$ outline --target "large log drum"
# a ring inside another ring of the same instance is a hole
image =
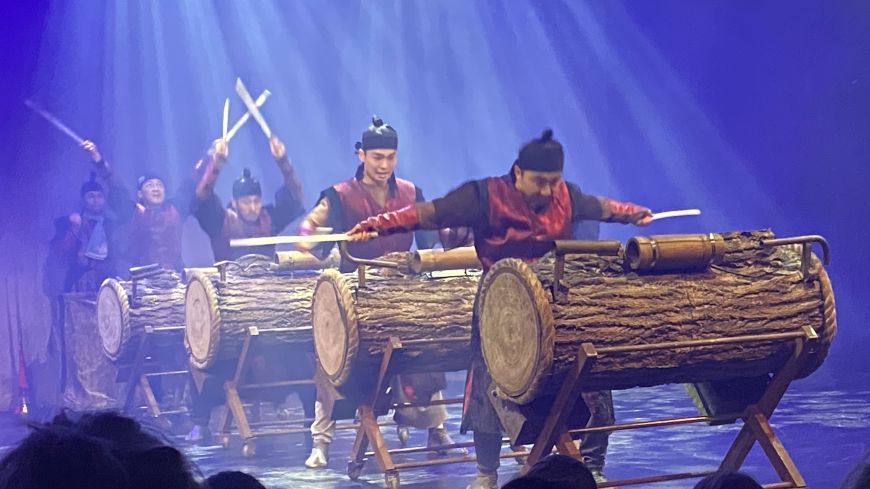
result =
[[[800,272],[801,253],[794,247],[765,247],[761,241],[774,238],[769,230],[749,233],[728,233],[708,239],[712,252],[691,251],[705,263],[703,271],[689,265],[683,272],[668,266],[662,271],[632,272],[640,261],[637,249],[629,256],[567,255],[559,289],[552,290],[555,262],[551,256],[532,266],[511,258],[495,264],[481,283],[479,294],[479,321],[482,353],[500,397],[521,405],[556,392],[567,371],[574,365],[580,345],[587,342],[598,348],[801,331],[804,326],[812,327],[820,338],[820,347],[803,366],[801,376],[806,376],[822,363],[837,327],[830,280],[818,259],[814,255],[806,277]],[[608,354],[600,356],[583,384],[586,390],[614,389],[761,376],[779,370],[793,349],[782,340]],[[719,250],[724,242],[724,256]]]
[[[159,328],[180,328],[184,326],[184,286],[177,272],[170,270],[158,270],[157,272],[133,282],[108,279],[104,281],[98,293],[97,306],[98,328],[104,353],[111,361],[122,363],[132,360],[141,335],[145,333],[146,327]],[[180,347],[182,339],[181,329],[158,329],[154,334],[155,343],[150,351],[159,351],[161,346]]]
[[[456,371],[467,369],[470,359],[470,343],[473,302],[479,279],[479,272],[460,273],[455,276],[435,278],[397,274],[393,276],[379,276],[372,273],[366,274],[365,285],[359,288],[357,276],[328,270],[318,279],[312,300],[312,320],[316,355],[322,371],[330,383],[344,394],[370,387],[377,377],[385,346],[391,337],[397,337],[404,347],[394,354],[391,365],[394,373],[406,374]]]
[[[277,266],[265,257],[244,257],[239,262],[223,262],[224,270],[219,274],[190,273],[185,296],[185,341],[192,367],[206,371],[212,370],[221,365],[234,365],[240,356],[242,344],[249,328],[254,327],[260,332],[257,342],[260,353],[279,348],[286,354],[290,352],[310,352],[312,347],[310,303],[312,291],[319,271],[296,271]],[[233,369],[222,368],[225,374]]]

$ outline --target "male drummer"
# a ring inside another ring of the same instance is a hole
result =
[[[421,190],[411,182],[396,177],[394,171],[398,161],[397,151],[398,137],[394,128],[374,115],[371,126],[362,134],[362,141],[356,143],[356,151],[360,162],[354,177],[326,189],[321,194],[318,202],[300,225],[300,235],[312,235],[318,227],[328,227],[340,232],[348,230],[362,219],[384,212],[395,211],[424,200]],[[396,413],[400,443],[406,444],[409,436],[408,425],[428,429],[428,448],[454,444],[443,425],[447,409],[442,405],[424,407],[399,409]],[[379,257],[391,252],[409,251],[415,239],[418,248],[432,248],[439,236],[432,231],[418,231],[414,233],[399,233],[365,242],[349,243],[349,252],[356,257],[368,259]],[[315,420],[311,427],[313,446],[311,453],[305,464],[308,468],[321,468],[327,466],[328,446],[332,439],[335,424],[332,420],[334,401],[329,394],[319,390],[315,410]],[[393,386],[399,402],[411,402],[418,399],[441,399],[440,389],[446,382],[442,373],[401,376],[400,385]],[[461,234],[442,228],[440,237],[445,248],[464,244],[465,238],[457,238]],[[312,249],[304,245],[299,248],[322,257],[328,254],[334,243],[329,243]],[[352,271],[356,266],[342,261],[341,271]]]
[[[511,257],[533,262],[551,249],[553,240],[570,238],[572,222],[587,220],[645,225],[652,221],[652,212],[646,207],[585,194],[575,185],[562,180],[564,157],[562,145],[554,139],[552,130],[547,129],[539,139],[534,139],[523,146],[508,175],[467,182],[443,197],[429,202],[419,202],[397,211],[388,212],[362,220],[348,233],[360,239],[366,239],[367,233],[373,231],[383,235],[420,229],[436,229],[448,226],[469,226],[473,229],[477,254],[486,271],[498,260]],[[475,316],[472,332],[473,358],[467,381],[462,431],[473,430],[479,473],[468,489],[496,489],[502,429],[500,421],[485,391],[491,382],[480,352],[478,324]],[[589,409],[596,415],[610,399],[608,395],[596,395],[598,402]],[[599,460],[586,460],[600,478],[604,459],[602,449]]]
[[[242,177],[233,182],[232,197],[229,207],[224,207],[213,190],[220,173],[226,163],[229,151],[227,142],[222,139],[216,140],[209,151],[209,155],[196,166],[203,172],[196,186],[193,213],[202,228],[210,238],[215,261],[233,260],[247,254],[274,255],[274,246],[241,247],[231,248],[229,240],[277,235],[293,220],[304,212],[302,201],[302,188],[294,167],[288,157],[285,146],[278,138],[273,136],[269,142],[270,151],[283,177],[283,184],[275,194],[275,204],[263,205],[260,182],[245,169]],[[195,426],[188,436],[188,441],[206,441],[210,438],[207,426],[212,406],[217,405],[223,396],[222,389],[214,384],[205,384],[202,394],[194,394],[192,412]],[[309,386],[300,386],[295,388],[309,418],[310,405],[314,402],[314,389]],[[267,369],[256,362],[253,375],[262,376],[269,375]]]
[[[146,173],[137,180],[137,202],[130,206],[132,213],[127,235],[126,258],[132,266],[140,266],[156,263],[163,268],[179,271],[183,270],[182,247],[182,230],[184,221],[189,212],[190,192],[194,183],[188,178],[170,199],[166,199],[166,185],[162,176],[154,173]]]
[[[255,253],[270,256],[274,253],[274,246],[230,248],[229,241],[233,239],[272,236],[278,234],[293,220],[304,212],[302,201],[302,188],[295,170],[287,155],[285,145],[274,135],[270,140],[270,150],[283,177],[283,184],[276,193],[274,205],[263,205],[260,182],[253,177],[247,169],[243,171],[243,176],[234,182],[232,203],[226,209],[213,191],[218,177],[227,160],[229,152],[227,142],[221,139],[216,140],[205,163],[205,169],[196,187],[195,194],[194,214],[202,228],[210,238],[215,261],[232,260],[244,255]]]

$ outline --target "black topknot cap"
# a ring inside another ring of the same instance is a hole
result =
[[[80,189],[80,193],[83,197],[87,193],[93,191],[103,192],[104,190],[101,184],[97,180],[97,173],[93,171],[90,172],[89,180],[82,185]]]
[[[520,151],[516,163],[521,169],[547,172],[563,170],[564,155],[562,145],[553,138],[553,130],[547,127],[538,139],[534,139],[525,144]]]
[[[397,149],[398,145],[398,137],[394,128],[387,124],[377,115],[372,115],[372,125],[368,127],[361,137],[361,149],[366,151],[370,149]]]
[[[554,136],[553,130],[549,128],[548,128],[543,131],[541,136],[540,141],[544,142],[545,141],[549,141],[553,139],[553,134]]]
[[[243,196],[254,195],[258,196],[262,195],[261,189],[259,181],[251,176],[251,172],[249,168],[243,168],[243,176],[235,181],[233,185],[233,198],[237,199]]]

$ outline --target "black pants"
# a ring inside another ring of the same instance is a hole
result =
[[[204,380],[202,390],[192,389],[192,420],[195,424],[204,426],[208,424],[212,408],[225,404],[226,398],[222,379],[230,378],[236,366],[228,364],[223,368],[219,367]],[[298,364],[290,366],[290,359],[272,360],[268,366],[262,357],[253,358],[248,380],[255,383],[285,380],[286,378],[303,379],[313,377],[313,363],[309,370],[307,363],[301,366]],[[277,405],[283,403],[288,394],[296,393],[302,404],[305,417],[309,419],[314,418],[314,407],[316,396],[316,387],[312,385],[301,385],[279,389],[272,389],[264,391],[259,400],[272,403]]]
[[[499,454],[501,449],[502,427],[500,420],[486,393],[493,388],[491,379],[482,360],[477,359],[472,365],[466,385],[466,392],[461,429],[463,433],[469,430],[474,431],[475,452],[477,456],[478,466],[481,471],[488,472],[497,470],[500,464]],[[611,391],[583,392],[583,399],[590,413],[586,427],[611,425],[615,422]],[[610,432],[585,433],[581,438],[581,448],[584,462],[589,469],[595,471],[603,471],[609,440]]]

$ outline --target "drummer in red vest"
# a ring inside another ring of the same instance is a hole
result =
[[[552,130],[546,129],[541,137],[524,144],[508,175],[467,182],[443,197],[427,202],[418,202],[401,209],[362,219],[349,233],[364,241],[370,231],[383,236],[423,229],[438,229],[451,226],[467,226],[473,229],[477,254],[486,271],[497,261],[504,258],[517,258],[533,262],[551,250],[553,240],[572,238],[572,223],[580,221],[600,221],[645,225],[652,221],[652,213],[648,208],[607,198],[584,194],[578,186],[562,179],[564,156],[562,145],[554,139]],[[480,352],[478,324],[475,316],[472,327],[473,358],[467,381],[461,431],[473,430],[479,473],[468,489],[497,488],[497,474],[503,427],[485,392],[491,381]],[[600,454],[600,467],[589,467],[601,477],[604,454]]]
[[[424,200],[421,189],[408,180],[397,178],[394,173],[397,162],[398,135],[393,128],[374,115],[371,126],[363,133],[361,141],[356,143],[356,152],[360,162],[354,177],[328,188],[322,192],[316,205],[300,225],[299,235],[311,235],[319,228],[331,228],[337,232],[347,231],[359,221],[384,212],[397,211]],[[349,243],[349,253],[356,257],[368,259],[376,258],[392,252],[402,252],[410,250],[415,240],[418,248],[432,248],[439,239],[446,248],[467,244],[469,234],[441,228],[439,233],[434,230],[398,233],[364,242]],[[405,445],[408,439],[408,426],[428,429],[428,446],[432,448],[453,443],[443,425],[447,413],[443,405],[400,409],[396,413],[399,439]],[[315,405],[315,420],[312,425],[313,449],[305,464],[308,468],[318,468],[327,466],[328,446],[332,439],[335,424],[332,420],[334,401],[326,392],[318,392],[318,399]],[[442,373],[401,376],[395,390],[399,403],[425,398],[435,400],[442,399],[440,390],[447,383]],[[328,254],[334,242],[313,247],[299,246],[299,249],[323,257]],[[356,265],[342,261],[340,268],[345,272],[352,271]]]
[[[228,159],[229,149],[227,141],[222,139],[215,140],[205,157],[197,163],[196,170],[200,175],[196,185],[192,208],[194,215],[203,231],[209,236],[215,261],[236,260],[245,255],[256,254],[271,257],[275,251],[274,245],[239,247],[230,247],[230,240],[277,235],[292,221],[304,213],[302,202],[303,190],[294,166],[289,157],[284,143],[275,135],[269,138],[269,148],[282,177],[282,184],[274,195],[274,204],[263,204],[261,182],[252,176],[248,169],[244,169],[242,176],[234,181],[232,187],[232,198],[228,206],[224,206],[215,192],[217,181]],[[208,423],[212,407],[218,405],[224,397],[224,392],[218,383],[206,383],[202,388],[202,393],[193,392],[192,416],[195,425],[187,437],[187,441],[208,442],[210,438]],[[304,385],[294,387],[304,407],[308,419],[315,394],[311,386]],[[252,375],[259,379],[269,378],[270,371],[259,357],[253,364]],[[280,404],[281,391],[268,395],[267,399]],[[279,412],[282,416],[287,410],[279,407]]]
[[[274,246],[230,247],[230,240],[235,239],[277,235],[291,222],[305,212],[302,203],[303,190],[294,166],[288,156],[284,143],[275,136],[269,138],[270,151],[282,175],[283,184],[275,194],[274,204],[263,205],[261,183],[252,176],[248,169],[243,169],[243,175],[233,183],[232,201],[226,208],[214,191],[219,176],[228,158],[229,150],[227,141],[219,139],[214,142],[207,157],[197,164],[202,173],[195,189],[194,214],[201,227],[209,237],[215,261],[234,260],[249,254],[272,256],[275,251]]]

